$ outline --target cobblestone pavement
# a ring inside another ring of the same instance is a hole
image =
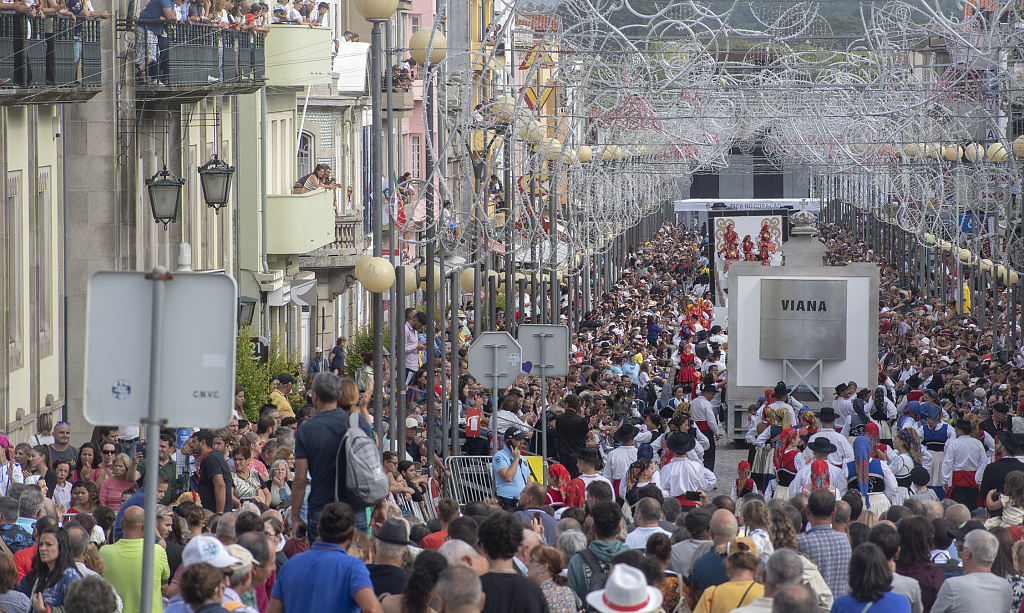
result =
[[[717,489],[713,491],[713,495],[709,494],[709,499],[719,495],[729,495],[731,488],[731,484],[737,477],[737,467],[739,462],[747,459],[747,451],[745,447],[741,449],[736,448],[731,441],[719,440],[716,452],[716,462],[714,471],[717,479]]]

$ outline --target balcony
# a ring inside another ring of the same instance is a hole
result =
[[[274,59],[265,71],[269,87],[303,87],[309,85],[332,85],[332,39],[331,30],[327,28],[312,28],[300,25],[275,24],[270,26],[270,30],[266,44],[266,54]]]
[[[392,91],[392,110],[394,118],[405,119],[412,117],[414,108],[415,100],[414,95],[412,91],[403,91],[393,86]],[[387,102],[386,84],[382,91],[381,100],[384,105],[385,112],[384,119],[386,122]]]
[[[299,269],[315,272],[318,282],[326,285],[333,299],[344,292],[354,281],[354,268],[357,261],[364,253],[366,246],[362,215],[340,217],[335,220],[334,241],[322,248],[314,250],[299,257]]]
[[[264,85],[265,62],[265,34],[251,31],[224,29],[208,24],[194,23],[181,23],[168,30],[168,49],[166,53],[165,74],[161,76],[169,84],[135,83],[136,92],[139,97],[158,100],[166,97],[179,102],[193,102],[212,95],[233,95],[254,93]],[[135,20],[137,25],[162,22]]]
[[[0,104],[48,104],[60,102],[85,102],[101,92],[100,32],[102,20],[82,18],[76,23],[64,16],[32,17],[24,14],[0,13]],[[80,74],[76,74],[75,57],[77,49],[81,51]],[[53,32],[46,32],[51,24]]]
[[[274,255],[303,254],[322,248],[336,240],[333,228],[335,218],[334,195],[332,190],[319,189],[305,194],[267,196],[267,252]]]

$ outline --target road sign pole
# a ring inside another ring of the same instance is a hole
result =
[[[540,361],[541,368],[542,413],[541,411],[542,427],[542,464],[547,461],[548,455],[547,442],[548,444],[547,420],[548,404],[547,399],[546,374],[545,376],[546,364],[544,360],[544,348],[545,342],[541,339]],[[547,481],[546,483],[547,476],[546,471],[542,470],[542,483],[546,489]]]
[[[157,489],[156,484],[159,467],[158,457],[161,419],[158,405],[161,395],[162,360],[164,319],[165,282],[173,280],[173,276],[162,267],[158,267],[146,278],[153,281],[153,292],[150,369],[149,406],[147,418],[141,420],[146,430],[146,455],[148,459],[144,485],[145,491],[144,538],[140,611],[148,612],[152,611],[152,602],[154,578],[153,574],[156,540],[156,521]]]
[[[498,369],[498,353],[497,349],[506,347],[504,345],[490,344],[484,346],[491,349],[492,361],[492,372],[491,376],[492,388],[492,419],[493,453],[497,453],[500,449],[499,444],[498,419],[498,383],[500,376]]]

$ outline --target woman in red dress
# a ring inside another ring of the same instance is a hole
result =
[[[679,371],[675,382],[681,384],[690,383],[691,385],[695,384],[700,380],[700,376],[696,369],[699,364],[698,359],[693,352],[693,348],[691,344],[684,344],[682,349],[678,356],[679,364]]]

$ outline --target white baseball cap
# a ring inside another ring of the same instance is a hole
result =
[[[185,547],[182,553],[182,560],[185,567],[198,563],[205,562],[217,568],[225,569],[235,565],[241,564],[241,560],[229,554],[222,543],[215,537],[201,535],[192,538]]]
[[[315,353],[321,353],[323,352],[323,348],[319,346],[318,345],[315,349]]]

